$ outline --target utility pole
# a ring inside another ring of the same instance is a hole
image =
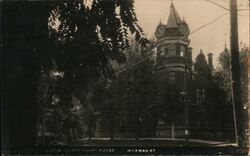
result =
[[[239,60],[239,56],[238,37],[238,27],[237,8],[237,0],[230,0],[230,15],[231,35],[230,40],[231,58],[231,62],[232,82],[232,86],[233,90],[232,90],[234,97],[233,99],[232,99],[235,105],[236,117],[237,124],[238,140],[238,146],[241,148],[243,145],[244,138],[243,125],[243,106],[241,96],[241,82]]]

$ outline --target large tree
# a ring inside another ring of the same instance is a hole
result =
[[[121,0],[108,1],[102,0],[95,0],[91,1],[73,1],[69,3],[56,5],[55,9],[52,13],[52,22],[58,21],[58,28],[52,32],[53,38],[57,38],[55,42],[59,50],[55,51],[55,57],[59,70],[65,73],[60,81],[61,91],[61,99],[66,115],[72,106],[70,105],[73,94],[80,99],[82,95],[83,90],[87,90],[91,85],[101,77],[106,78],[114,77],[111,62],[115,61],[119,63],[125,62],[125,56],[122,51],[129,45],[129,39],[128,37],[129,33],[135,34],[137,40],[144,41],[142,37],[142,31],[138,24],[133,8],[133,1],[129,0],[125,1]]]
[[[230,63],[230,54],[229,50],[225,47],[224,51],[220,53],[219,58],[219,64],[218,68],[214,71],[212,78],[209,84],[208,90],[206,95],[206,99],[208,111],[208,123],[214,132],[215,135],[218,130],[226,133],[225,128],[231,128],[231,137],[227,139],[232,139],[233,134],[232,130],[233,126],[233,112],[232,97],[232,93],[231,89],[232,89],[230,69],[231,64]],[[247,55],[248,49],[245,45],[240,51],[240,62],[241,78],[243,83],[241,84],[244,84],[246,76],[246,72],[245,72],[247,65],[245,61]],[[242,99],[245,100],[247,95],[242,94]],[[242,91],[244,94],[244,85],[242,85]]]
[[[152,137],[152,133],[155,127],[157,116],[153,113],[155,113],[156,98],[157,98],[156,93],[157,91],[155,83],[154,66],[154,62],[151,58],[146,59],[142,62],[139,62],[146,57],[152,54],[153,41],[146,45],[142,45],[135,41],[133,41],[131,45],[125,52],[127,59],[127,61],[120,70],[120,68],[117,69],[117,78],[114,82],[113,80],[114,100],[116,110],[121,110],[119,116],[120,124],[119,126],[122,133],[126,132],[130,135],[134,136],[138,138],[146,135]],[[138,64],[135,66],[133,65]]]
[[[73,94],[79,95],[82,89],[85,89],[89,82],[94,80],[101,75],[107,76],[112,74],[112,68],[110,64],[110,60],[124,61],[124,57],[120,51],[128,45],[128,37],[129,31],[136,34],[138,41],[142,31],[138,25],[135,13],[134,13],[132,0],[116,0],[112,1],[100,0],[93,0],[91,4],[85,3],[89,1],[77,1],[73,0],[66,3],[60,2],[54,5],[58,13],[59,29],[51,31],[52,38],[57,40],[57,47],[50,43],[48,39],[48,22],[51,4],[50,1],[46,2],[35,2],[29,1],[20,3],[19,1],[11,2],[5,2],[3,6],[3,18],[5,19],[3,24],[4,34],[5,66],[4,71],[6,71],[6,100],[8,104],[3,107],[8,110],[7,115],[9,123],[4,125],[9,127],[5,131],[7,136],[10,136],[10,142],[11,150],[15,150],[24,149],[24,147],[31,147],[35,145],[36,135],[36,125],[38,103],[36,97],[41,66],[49,64],[51,56],[55,59],[60,71],[64,73],[63,77],[60,82],[62,98],[61,98],[67,110],[70,106],[70,102]],[[54,16],[51,20],[52,21],[58,17]]]

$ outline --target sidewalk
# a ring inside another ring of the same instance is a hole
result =
[[[113,139],[115,140],[111,141],[110,138],[91,138],[91,140],[88,140],[88,138],[81,138],[83,139],[78,139],[77,142],[87,142],[98,141],[98,143],[102,142],[104,143],[108,143],[110,140],[110,142],[115,142],[119,141],[120,142],[124,141],[125,144],[130,142],[142,142],[144,141],[150,143],[150,141],[155,142],[162,142],[166,141],[170,142],[174,141],[175,142],[185,142],[185,138],[151,138],[141,138],[138,140],[137,140],[134,138],[115,138]],[[190,143],[203,144],[207,144],[209,146],[213,146],[217,147],[224,146],[235,146],[236,148],[236,143],[223,142],[219,141],[206,140],[198,139],[191,139],[190,137],[189,142]]]

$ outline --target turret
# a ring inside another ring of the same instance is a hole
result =
[[[171,3],[170,10],[170,11],[166,25],[164,24],[160,21],[156,29],[155,34],[158,40],[163,38],[166,37],[181,37],[186,36],[186,38],[188,37],[189,33],[189,27],[185,20],[183,19],[182,21],[181,19],[177,12],[173,3]]]
[[[173,70],[173,68],[176,72],[180,72],[180,71],[184,72],[185,65],[192,63],[192,48],[189,47],[190,41],[188,38],[189,33],[189,29],[188,25],[184,19],[181,19],[172,1],[170,8],[170,11],[168,17],[168,19],[166,23],[164,23],[160,21],[156,29],[155,33],[157,40],[157,61],[158,66],[160,66],[160,69],[169,70]],[[179,69],[176,68],[177,65]]]

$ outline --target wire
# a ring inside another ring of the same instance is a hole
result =
[[[206,1],[211,3],[225,10],[230,11],[229,9],[221,5],[210,0],[206,0]],[[249,11],[249,9],[239,9],[236,11]],[[246,17],[250,17],[248,15],[244,15],[238,14],[239,16]]]
[[[238,14],[238,16],[245,17],[250,17],[249,15],[246,15]]]
[[[229,1],[225,0],[221,0],[227,3],[229,3]]]
[[[154,53],[155,55],[155,52],[152,53],[145,57],[137,63],[117,72],[115,73],[118,74],[119,74],[123,72],[131,69],[136,66],[140,64],[151,57]],[[220,16],[208,23],[201,26],[195,30],[190,33],[189,35],[193,35],[192,34],[198,31],[207,26],[212,24],[227,14],[228,14],[228,12]],[[168,47],[175,44],[179,41],[187,37],[188,35],[186,35],[182,37],[175,42],[170,44],[167,46],[165,47]]]
[[[249,9],[238,9],[238,11],[249,11]]]
[[[229,11],[229,9],[224,7],[224,6],[221,5],[212,1],[208,0],[206,0],[206,1],[211,3],[219,7],[224,9],[225,10]]]
[[[229,13],[224,13],[226,14],[223,14],[212,21],[208,23],[201,26],[195,30],[190,34],[192,34],[198,31],[204,27],[208,26],[208,25],[212,24],[218,20],[222,17],[228,14]]]

